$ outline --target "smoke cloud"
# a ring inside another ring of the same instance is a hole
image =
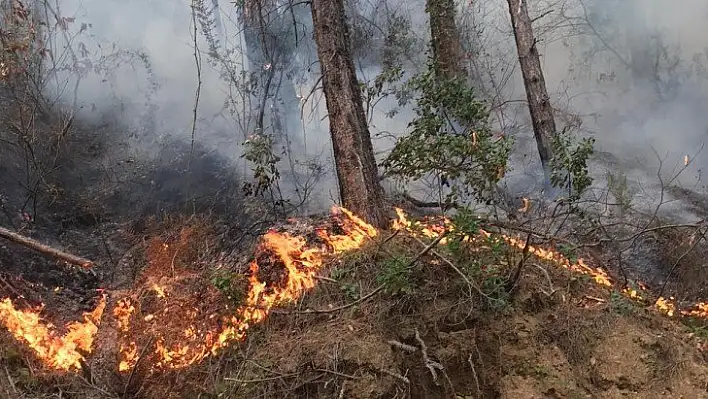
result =
[[[696,153],[705,140],[708,124],[708,50],[708,39],[702,32],[702,21],[708,13],[708,4],[698,0],[675,1],[667,0],[565,0],[532,2],[531,10],[552,103],[559,109],[559,126],[572,126],[596,138],[599,159],[596,170],[618,161],[642,172],[633,178],[644,179],[659,165],[652,147],[663,157],[667,174],[689,154],[695,163],[679,183],[695,187],[708,160],[708,153]],[[108,74],[87,73],[80,81],[77,98],[87,119],[112,112],[131,131],[130,154],[152,154],[166,137],[190,142],[198,78],[194,52],[194,28],[189,0],[118,1],[96,0],[59,0],[55,7],[61,16],[75,18],[68,32],[74,51],[84,49],[94,70],[115,72]],[[519,186],[518,192],[533,189],[528,176],[537,176],[538,166],[506,2],[464,2],[459,5],[459,19],[472,69],[481,85],[480,93],[492,99],[495,128],[517,137],[518,143],[510,183]],[[268,103],[268,108],[284,108],[289,144],[293,159],[301,161],[314,158],[323,165],[325,174],[314,192],[319,208],[337,197],[324,100],[320,92],[311,92],[319,78],[307,7],[296,5],[294,29],[282,38],[293,51],[278,77],[281,90],[279,98]],[[201,84],[194,140],[236,161],[242,153],[241,144],[254,127],[242,121],[258,110],[225,82],[223,65],[209,60],[210,44],[198,25],[198,41],[201,59]],[[356,27],[384,26],[392,11],[412,22],[410,36],[417,43],[405,65],[410,72],[424,65],[427,17],[423,1],[361,1],[349,3]],[[203,1],[222,55],[229,55],[233,72],[240,74],[269,66],[256,64],[259,57],[249,56],[238,10],[231,2]],[[396,104],[392,98],[379,102],[371,114],[372,133],[379,158],[391,148],[394,138],[404,133],[411,114],[407,108],[392,119],[385,115]],[[369,29],[368,46],[357,52],[357,67],[363,79],[373,79],[382,67],[373,53],[385,39],[380,29]],[[63,94],[64,101],[72,101],[71,86],[59,81],[52,89]],[[281,2],[280,13],[288,12],[287,2]],[[298,184],[288,184],[287,190],[295,190]],[[57,47],[66,39],[57,38]]]

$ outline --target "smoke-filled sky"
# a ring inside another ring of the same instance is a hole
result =
[[[708,3],[700,0],[552,0],[531,2],[548,87],[557,108],[582,116],[583,133],[596,136],[598,149],[624,159],[638,158],[651,166],[657,165],[650,147],[654,146],[662,155],[669,150],[668,166],[673,167],[684,155],[695,153],[708,133],[708,62],[707,56],[708,40],[701,23],[708,17]],[[94,65],[99,64],[98,54],[113,54],[112,43],[125,50],[145,52],[159,88],[151,100],[158,105],[157,125],[143,135],[156,141],[169,134],[189,141],[197,80],[192,36],[193,29],[189,0],[57,0],[61,16],[77,18],[69,30],[73,35],[84,22],[91,26],[72,40],[74,50],[84,42]],[[474,51],[474,67],[484,80],[487,95],[497,94],[496,102],[507,104],[494,110],[502,129],[512,131],[516,125],[520,137],[532,137],[523,103],[524,96],[505,0],[491,2],[466,2],[459,4],[461,31]],[[200,35],[202,81],[196,139],[236,159],[240,153],[244,133],[224,105],[228,93],[235,94],[208,61],[207,44]],[[86,110],[102,109],[121,113],[122,120],[136,123],[145,115],[144,97],[150,88],[145,69],[133,59],[122,66],[119,75],[112,80],[89,73],[81,82],[78,98]],[[295,156],[331,155],[324,100],[315,94],[305,106],[302,120],[289,121],[295,151],[306,152]],[[235,8],[231,2],[221,1],[216,32],[224,48],[234,51],[230,56],[240,68],[249,68]],[[386,8],[379,2],[359,0],[353,6],[364,14],[382,16],[384,10],[395,10],[413,21],[413,37],[425,42],[425,30],[418,29],[427,20],[422,1],[389,0]],[[286,77],[298,81],[294,86],[294,95],[306,96],[317,79],[317,69],[305,70],[316,61],[311,35],[304,34],[297,52],[300,70]],[[384,117],[391,101],[380,103],[372,119],[372,134],[384,131],[396,135],[405,132],[411,113],[406,111],[391,119]],[[357,66],[363,77],[372,78],[381,67],[369,64]],[[391,140],[378,140],[378,150],[390,148]],[[322,187],[322,196],[328,197],[337,192],[332,187]],[[407,65],[408,69],[420,66],[425,59],[418,53],[419,59]],[[699,155],[698,166],[708,165],[708,153]],[[529,151],[528,158],[536,158],[531,149],[520,147],[519,151]],[[151,151],[146,140],[141,152]],[[104,61],[108,69],[116,59]],[[559,118],[560,126],[571,117]],[[311,22],[303,18],[303,28]],[[217,1],[205,0],[211,7]]]

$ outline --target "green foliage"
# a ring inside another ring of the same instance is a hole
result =
[[[336,281],[339,285],[340,289],[345,296],[350,300],[356,300],[360,298],[360,290],[358,285],[352,282],[343,281],[348,278],[353,274],[351,269],[345,268],[347,269],[335,269],[332,271],[331,278]]]
[[[693,335],[701,339],[708,339],[708,324],[705,319],[693,317],[685,317],[681,319],[684,326],[688,333]]]
[[[551,146],[554,156],[551,160],[550,164],[551,168],[551,183],[556,187],[567,189],[569,194],[569,200],[573,201],[577,201],[582,193],[592,184],[593,180],[589,174],[587,162],[589,158],[593,153],[595,139],[586,137],[579,140],[570,134],[569,130],[565,129],[552,138]]]
[[[453,217],[452,220],[453,230],[448,236],[447,245],[448,249],[454,254],[459,256],[463,253],[468,237],[476,237],[479,235],[480,227],[479,219],[469,210],[465,208],[458,211]]]
[[[382,164],[386,171],[386,175],[398,177],[404,180],[414,180],[431,175],[438,177],[442,184],[450,188],[445,199],[447,203],[456,203],[463,195],[486,199],[490,189],[502,178],[506,170],[508,157],[513,143],[505,138],[494,138],[487,126],[488,112],[485,105],[478,100],[472,88],[462,79],[440,79],[436,73],[434,63],[429,59],[427,70],[410,79],[399,94],[399,101],[405,104],[407,95],[414,93],[416,117],[409,123],[410,133],[398,139],[394,148]]]
[[[228,272],[219,272],[214,275],[211,281],[215,288],[216,288],[234,304],[238,306],[238,305],[242,304],[245,299],[247,284],[245,276]]]
[[[382,261],[380,273],[377,277],[378,283],[384,285],[384,290],[391,295],[403,294],[412,295],[415,293],[414,281],[412,279],[412,269],[409,260],[403,257],[396,256]]]
[[[503,265],[507,260],[510,249],[504,240],[495,235],[488,236],[480,234],[480,221],[469,209],[460,209],[452,219],[453,229],[448,238],[446,247],[451,254],[453,260],[471,281],[479,281],[480,288],[486,297],[491,308],[497,310],[502,310],[508,306],[508,295],[506,291],[506,279]]]
[[[567,244],[561,244],[559,247],[559,252],[571,262],[573,263],[577,262],[577,256],[576,252],[575,247],[572,246]]]
[[[402,78],[404,71],[399,67],[391,67],[386,69],[375,78],[373,84],[369,85],[363,82],[360,82],[360,86],[365,107],[365,112],[367,116],[370,116],[372,111],[380,101],[390,96],[400,93],[395,85]],[[398,109],[392,109],[387,115],[388,117],[392,117],[396,115]]]
[[[612,290],[610,298],[610,307],[612,311],[618,314],[623,315],[628,315],[633,313],[637,310],[637,306],[633,302],[628,299],[621,293],[615,290]]]
[[[245,195],[259,196],[263,194],[273,186],[279,179],[280,175],[277,164],[281,159],[274,154],[272,137],[262,134],[258,134],[252,136],[243,143],[245,150],[242,157],[251,163],[254,181],[244,183],[243,190]]]
[[[382,57],[382,63],[385,69],[390,69],[397,65],[415,50],[416,39],[411,27],[411,22],[408,17],[393,10],[389,17],[384,41],[384,45]]]

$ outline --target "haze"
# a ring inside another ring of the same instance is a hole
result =
[[[708,16],[708,3],[697,0],[672,1],[668,0],[571,0],[533,2],[532,13],[543,59],[547,84],[559,113],[559,126],[582,122],[578,133],[595,135],[598,150],[627,162],[638,159],[649,176],[658,164],[652,146],[664,157],[669,168],[698,152],[708,131],[708,73],[706,68],[708,41],[701,24]],[[151,88],[146,69],[135,61],[123,63],[113,80],[90,73],[81,79],[77,98],[88,118],[97,118],[101,111],[120,114],[120,118],[132,132],[131,155],[149,156],[166,136],[190,142],[197,78],[194,55],[192,18],[188,1],[153,0],[149,1],[59,0],[61,16],[77,18],[68,30],[76,34],[83,22],[92,25],[71,42],[75,50],[83,42],[94,65],[101,63],[100,56],[111,54],[113,42],[120,49],[144,52],[159,88],[150,98],[157,107],[154,125],[145,126],[146,99]],[[458,17],[472,55],[476,74],[487,95],[494,95],[496,128],[519,138],[511,180],[521,184],[538,169],[520,74],[505,1],[461,3]],[[202,80],[195,140],[237,161],[242,151],[241,143],[248,134],[224,106],[229,90],[216,67],[208,62],[208,46],[199,28],[199,44],[202,60]],[[301,116],[291,112],[287,117],[295,159],[319,158],[329,175],[317,187],[318,201],[324,205],[336,194],[324,100],[321,95],[312,95],[305,104]],[[230,2],[219,3],[215,34],[243,70],[249,69],[236,8]],[[296,52],[299,72],[285,78],[295,82],[295,96],[307,97],[317,80],[316,60],[310,32],[305,32]],[[380,102],[371,118],[372,136],[385,131],[394,136],[404,133],[411,114],[405,111],[390,119],[384,113],[395,105],[393,99]],[[422,2],[391,1],[386,6],[413,20],[413,35],[421,44],[427,39],[423,29],[416,28],[427,21]],[[690,174],[683,175],[680,183],[692,187],[699,184],[700,169],[708,163],[708,154],[698,153]],[[382,3],[361,1],[351,6],[375,22],[382,20]],[[362,79],[373,79],[381,68],[370,55],[358,63]],[[392,145],[391,137],[374,140],[379,157]],[[419,52],[405,66],[410,72],[423,65],[424,55]],[[69,102],[73,96],[61,83],[54,87]],[[586,10],[591,17],[592,29],[582,22]],[[302,27],[312,24],[300,12]],[[642,70],[655,72],[653,77],[639,76]],[[283,98],[283,102],[300,103],[300,98]],[[599,169],[607,159],[603,159],[593,172],[601,177]],[[204,2],[212,8],[217,0]],[[635,68],[632,72],[625,63],[630,62]],[[526,176],[514,181],[513,176]]]

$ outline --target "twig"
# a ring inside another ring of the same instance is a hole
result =
[[[390,340],[386,342],[391,345],[407,352],[412,353],[416,352],[419,349],[415,347],[414,346],[403,343],[396,340]]]
[[[546,295],[550,297],[551,296],[558,290],[553,287],[553,284],[549,274],[547,270],[540,265],[535,263],[531,264],[536,267],[542,271],[547,279],[549,284],[550,289],[550,293],[546,293],[543,289],[542,291],[547,294]]]
[[[479,381],[474,364],[474,363],[472,359],[472,354],[470,354],[468,358],[468,362],[471,368],[473,377],[474,379],[476,394],[477,394],[476,397],[480,398],[482,397],[480,385]]]
[[[406,377],[392,371],[381,368],[379,371],[385,374],[393,377],[398,379],[402,381],[408,385],[410,385],[410,380]]]
[[[191,7],[191,12],[192,20],[194,53],[193,54],[196,68],[197,78],[197,86],[195,94],[191,132],[191,140],[189,162],[191,173],[191,166],[195,143],[196,126],[197,122],[198,109],[202,84],[202,76],[201,71],[202,67],[201,58],[201,53],[198,44],[197,29],[198,29],[196,13],[197,2],[193,1]]]
[[[338,283],[338,281],[332,278],[323,276],[315,275],[314,277],[315,279],[329,282],[334,283]]]
[[[318,369],[314,369],[315,371],[332,374],[335,375],[347,378],[348,379],[355,379],[353,380],[359,379],[358,377],[338,372],[332,370],[324,369],[316,368]]]
[[[347,309],[363,302],[371,298],[377,294],[385,288],[385,284],[381,284],[368,294],[362,297],[357,300],[352,302],[335,308],[327,309],[309,309],[301,311],[285,311],[275,310],[271,313],[282,314],[321,314],[332,313]]]
[[[6,280],[4,279],[2,275],[0,275],[0,282],[4,284],[11,292],[19,298],[22,298],[23,296],[19,291]]]
[[[228,381],[234,382],[242,384],[257,383],[271,381],[283,378],[293,377],[299,375],[296,373],[292,373],[290,374],[278,375],[270,377],[266,377],[258,379],[245,380],[228,377],[223,378],[223,380]]]
[[[418,329],[416,327],[415,332],[415,337],[420,346],[421,351],[423,359],[425,365],[429,370],[432,376],[434,381],[437,381],[437,374],[435,370],[444,371],[444,367],[439,363],[431,360],[428,354],[428,349],[425,343],[420,336]]]
[[[4,367],[7,377],[8,381],[9,382],[11,387],[14,392],[14,393],[18,393],[18,392],[13,379],[12,378],[6,365]]]
[[[93,262],[87,259],[50,247],[35,240],[30,238],[13,232],[4,228],[0,227],[0,237],[4,238],[12,242],[32,249],[48,257],[59,259],[72,264],[86,268],[93,266]]]
[[[455,264],[439,253],[434,250],[430,250],[431,253],[436,256],[451,267],[470,287],[474,288],[477,293],[484,297],[493,302],[496,300],[485,293],[460,270]],[[422,245],[426,245],[423,241],[413,235],[412,237]],[[444,234],[439,236],[441,240]],[[435,241],[439,242],[439,240]]]
[[[402,231],[400,230],[395,230],[395,231],[378,244],[372,258],[376,258],[381,250],[383,249],[384,251],[388,253],[388,251],[387,251],[383,248],[385,244],[392,240],[395,237]]]
[[[519,261],[513,277],[507,285],[506,290],[507,294],[509,294],[517,287],[519,280],[521,276],[521,272],[529,255],[529,248],[532,235],[533,234],[529,233],[522,251],[522,255]]]
[[[341,389],[338,398],[340,399],[344,399],[345,389],[346,385],[346,381],[345,379],[342,383]]]
[[[152,344],[154,338],[150,338],[146,344],[141,351],[134,365],[131,370],[130,374],[124,386],[123,395],[125,397],[131,384],[140,363],[143,358]]]

